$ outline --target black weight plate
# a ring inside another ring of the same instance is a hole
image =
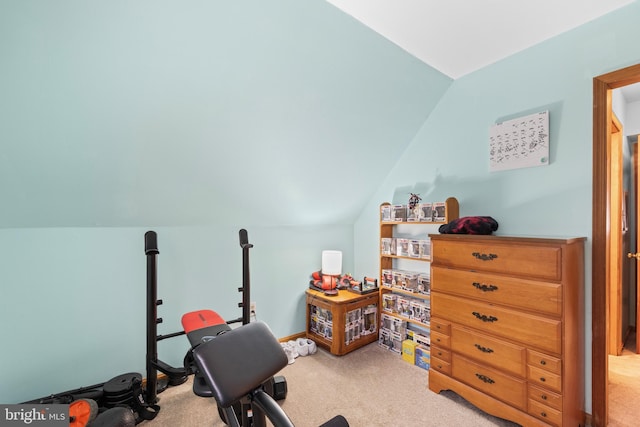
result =
[[[141,374],[137,373],[126,373],[113,378],[103,385],[103,391],[105,396],[110,395],[120,395],[128,391],[132,390],[133,381],[136,379],[141,382],[142,378]]]

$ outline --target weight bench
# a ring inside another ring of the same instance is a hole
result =
[[[253,427],[266,427],[265,415],[275,427],[293,427],[294,425],[284,411],[270,395],[263,389],[262,384],[288,364],[288,359],[280,344],[263,322],[255,322],[244,325],[220,335],[210,341],[204,342],[193,349],[193,355],[197,366],[230,427],[241,427],[232,405],[240,400],[248,401],[252,408]],[[339,414],[319,427],[349,427],[348,421]]]
[[[225,333],[231,331],[230,326],[215,312],[211,310],[200,310],[198,311],[190,312],[183,315],[181,321],[186,335],[193,349],[206,342],[212,340]],[[196,395],[202,397],[212,397],[212,392],[199,372],[194,372],[193,390]]]

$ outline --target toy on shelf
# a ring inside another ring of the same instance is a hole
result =
[[[322,291],[332,290],[339,289],[346,289],[350,286],[350,282],[353,281],[353,277],[349,274],[337,275],[331,275],[323,274],[322,270],[312,272],[311,279],[309,283],[311,289]]]
[[[407,210],[407,221],[416,221],[420,222],[424,220],[424,213],[421,206],[420,201],[422,200],[419,194],[410,193],[410,197],[408,201]]]
[[[362,281],[351,280],[348,288],[346,289],[352,292],[360,294],[366,294],[378,291],[378,280],[374,278],[368,277],[364,277]]]

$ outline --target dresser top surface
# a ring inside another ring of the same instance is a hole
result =
[[[429,234],[430,240],[441,240],[464,241],[468,240],[488,242],[500,242],[504,243],[515,242],[537,243],[558,244],[568,244],[586,241],[586,237],[569,237],[547,236],[533,236],[501,235],[482,235],[460,234]]]

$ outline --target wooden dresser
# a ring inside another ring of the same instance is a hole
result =
[[[584,238],[565,239],[459,235],[431,235],[432,254],[431,273],[431,366],[428,388],[433,391],[452,390],[487,413],[527,426],[584,426]]]

